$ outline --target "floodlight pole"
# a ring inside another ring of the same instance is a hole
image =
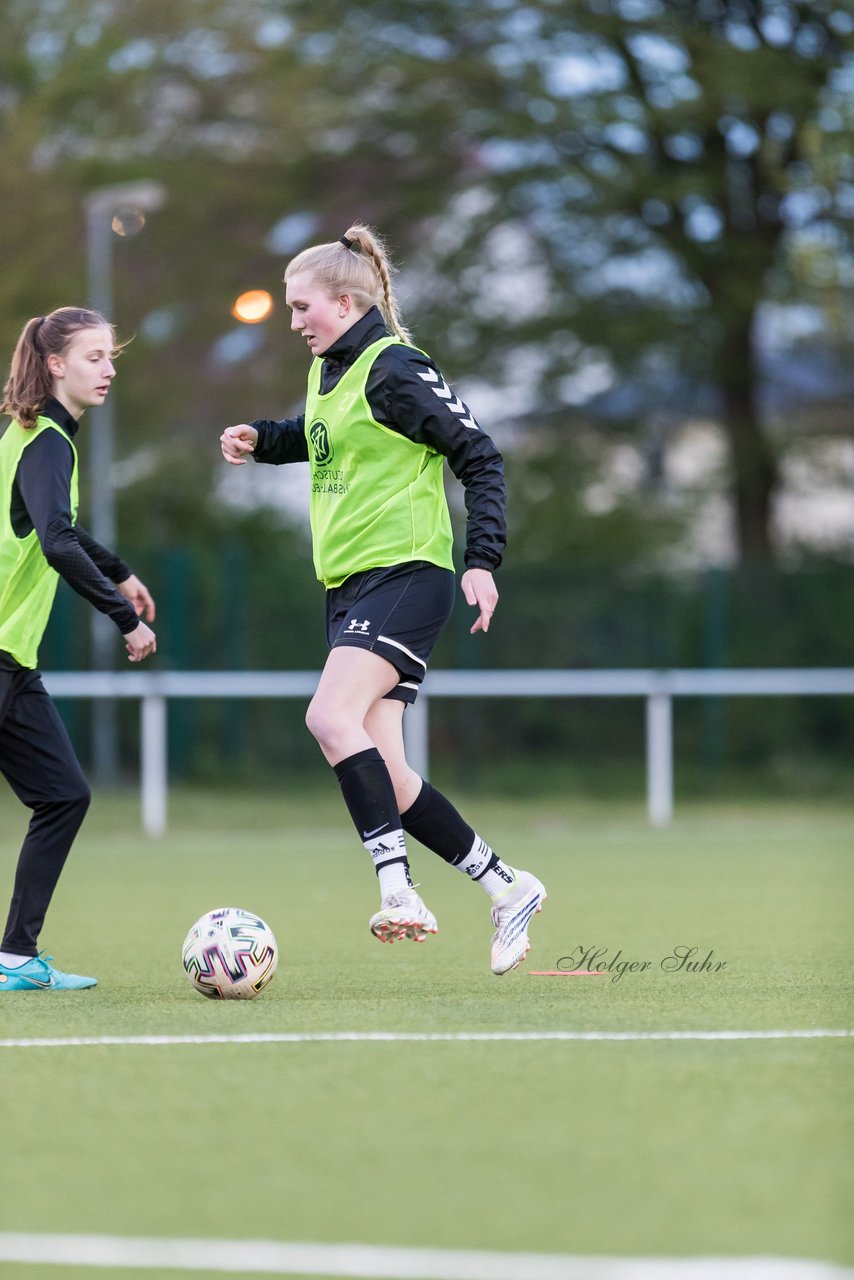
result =
[[[140,181],[101,188],[89,193],[85,201],[87,237],[88,305],[113,322],[112,258],[112,219],[118,209],[127,208],[142,212],[155,211],[165,203],[166,191],[159,182]],[[102,405],[89,411],[88,436],[90,495],[89,527],[95,540],[114,551],[116,534],[115,497],[112,476],[114,457],[115,421],[112,395],[108,395]],[[94,778],[100,785],[115,785],[118,777],[118,734],[117,703],[111,699],[94,699],[92,709],[92,761]],[[91,641],[92,665],[97,671],[113,668],[117,647],[115,624],[105,615],[94,609],[91,616]]]

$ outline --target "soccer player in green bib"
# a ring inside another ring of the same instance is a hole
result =
[[[394,296],[391,267],[381,238],[365,224],[353,224],[339,240],[305,249],[287,265],[284,282],[294,330],[303,336],[312,355],[304,415],[280,421],[260,420],[227,428],[220,439],[223,456],[231,464],[309,462],[310,513],[315,571],[326,589],[326,623],[329,652],[306,722],[337,777],[350,815],[374,865],[379,881],[381,908],[370,920],[371,933],[384,943],[406,938],[420,942],[438,930],[435,918],[412,886],[406,840],[411,836],[486,890],[494,924],[490,968],[498,975],[516,967],[529,951],[528,924],[547,896],[535,875],[509,867],[464,820],[451,803],[408,765],[403,745],[403,712],[416,698],[433,646],[452,611],[455,589],[451,525],[443,484],[444,460],[464,486],[467,515],[465,568],[460,585],[467,603],[478,611],[471,632],[488,631],[499,597],[492,574],[501,563],[506,535],[503,465],[500,453],[429,357],[411,343]]]
[[[0,440],[0,770],[32,816],[18,860],[12,899],[0,949],[0,992],[77,990],[97,985],[94,978],[60,972],[37,950],[38,939],[53,892],[90,801],[90,792],[65,727],[44,687],[37,665],[38,648],[49,617],[59,576],[116,624],[133,663],[156,651],[155,635],[140,615],[153,622],[155,605],[146,587],[115,554],[103,547],[77,523],[78,461],[75,439],[84,410],[104,403],[114,377],[115,333],[101,314],[84,308],[64,307],[29,321],[17,341],[1,410],[14,418]]]

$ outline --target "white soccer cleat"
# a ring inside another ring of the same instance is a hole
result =
[[[547,895],[544,885],[528,872],[513,870],[517,882],[493,906],[491,914],[496,930],[492,940],[491,963],[492,972],[501,975],[516,967],[526,955],[530,947],[527,930],[532,917],[541,910]]]
[[[407,938],[417,942],[423,942],[429,934],[435,934],[439,931],[436,919],[412,888],[390,894],[383,898],[380,910],[370,920],[370,930],[380,941],[390,943]]]

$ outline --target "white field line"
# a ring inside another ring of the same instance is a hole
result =
[[[0,1048],[46,1048],[102,1046],[174,1046],[178,1045],[359,1042],[366,1043],[480,1042],[679,1041],[731,1041],[854,1038],[854,1029],[783,1029],[779,1030],[709,1030],[631,1031],[429,1032],[297,1032],[189,1035],[85,1036],[17,1038],[0,1038]]]
[[[360,1278],[364,1280],[718,1280],[725,1274],[728,1280],[854,1280],[854,1269],[820,1261],[764,1257],[641,1258],[586,1257],[558,1254],[509,1253],[361,1245],[221,1240],[129,1238],[112,1236],[0,1233],[0,1262],[80,1267],[107,1267],[146,1270],[192,1270],[207,1273],[226,1273]]]

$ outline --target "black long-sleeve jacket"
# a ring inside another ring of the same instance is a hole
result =
[[[372,365],[365,390],[374,420],[415,442],[435,449],[446,457],[453,473],[463,483],[467,513],[465,563],[468,568],[498,569],[506,543],[506,500],[502,457],[491,438],[480,428],[466,405],[457,397],[427,354],[407,345],[395,344],[382,351]],[[379,308],[373,307],[322,355],[321,392],[326,395],[367,347],[388,335]],[[250,424],[259,432],[253,456],[255,461],[276,464],[309,460],[304,414],[280,421],[260,419]]]
[[[131,570],[119,557],[96,541],[81,525],[73,523],[70,508],[70,488],[73,465],[72,449],[58,432],[45,429],[23,450],[12,487],[10,513],[12,527],[18,537],[26,537],[34,528],[47,561],[74,590],[114,621],[122,634],[127,634],[139,624],[135,609],[114,585],[131,577]],[[72,440],[80,425],[61,403],[51,397],[40,412],[59,425]]]

